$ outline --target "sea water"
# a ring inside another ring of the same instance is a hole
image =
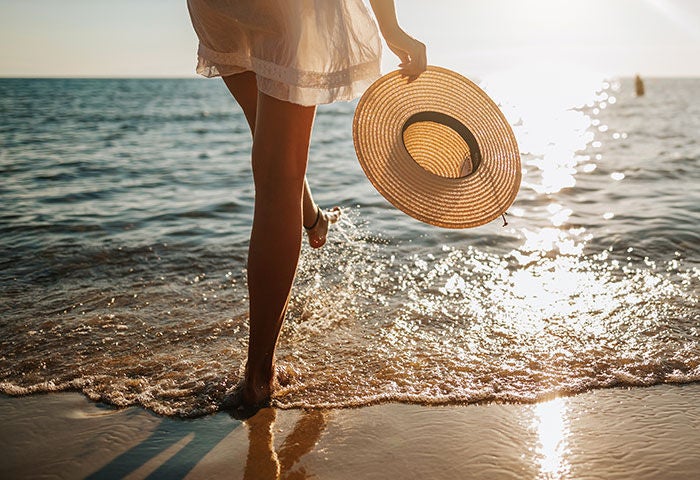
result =
[[[646,97],[635,97],[631,79],[594,82],[576,89],[551,79],[532,86],[495,78],[481,81],[512,123],[522,153],[523,185],[504,226],[500,220],[476,229],[449,231],[421,224],[391,207],[364,177],[354,154],[350,129],[355,102],[320,106],[314,129],[308,174],[316,200],[325,207],[342,206],[343,214],[322,250],[304,247],[290,305],[277,350],[279,387],[273,403],[280,407],[344,407],[388,401],[448,404],[494,401],[528,402],[600,388],[700,381],[700,257],[700,79],[648,79]],[[250,165],[250,136],[243,114],[219,80],[115,80],[3,79],[0,84],[0,392],[12,395],[76,389],[93,399],[119,405],[140,405],[165,415],[194,416],[216,411],[225,392],[239,381],[248,345],[246,259],[254,196]]]

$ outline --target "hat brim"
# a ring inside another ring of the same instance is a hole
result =
[[[431,66],[417,78],[411,81],[398,71],[387,74],[372,84],[359,101],[353,121],[353,140],[358,159],[368,179],[391,204],[412,217],[429,224],[454,229],[481,226],[501,216],[515,200],[521,181],[520,154],[513,131],[500,110],[490,97],[471,81],[454,72],[440,67]],[[422,167],[412,158],[403,141],[403,128],[410,117],[422,112],[435,112],[449,116],[466,126],[478,145],[481,158],[477,169],[466,177],[450,178],[432,173]]]

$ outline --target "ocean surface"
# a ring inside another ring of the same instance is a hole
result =
[[[550,78],[524,84],[522,78],[493,78],[480,81],[511,121],[523,156],[523,185],[504,226],[500,220],[476,229],[452,231],[421,224],[391,207],[366,180],[354,154],[350,129],[355,102],[320,107],[315,125],[308,175],[316,200],[325,207],[341,206],[344,214],[322,251],[311,250],[305,243],[291,303],[278,348],[279,388],[273,403],[280,408],[357,406],[389,401],[450,405],[486,401],[530,402],[600,388],[700,382],[700,79],[646,79],[646,96],[636,98],[631,79],[595,80],[573,84]],[[249,133],[242,113],[219,80],[120,80],[0,79],[0,392],[13,395],[66,390],[82,391],[93,400],[119,405],[140,405],[164,415],[195,416],[216,411],[224,393],[240,379],[247,343],[246,253],[253,205]]]

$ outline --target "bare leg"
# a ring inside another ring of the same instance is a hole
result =
[[[245,382],[248,388],[248,399],[256,404],[270,397],[274,378],[274,352],[288,302],[298,262],[301,247],[302,197],[311,131],[315,114],[315,107],[305,107],[280,100],[261,93],[258,96],[258,106],[252,152],[253,175],[256,189],[255,208],[248,258],[248,277],[250,304],[250,332],[247,367]]]
[[[314,201],[306,178],[304,178],[303,207],[303,225],[307,227],[306,230],[310,245],[314,248],[321,248],[325,243],[329,224],[335,223],[340,216],[340,209],[336,207],[329,211],[320,210]],[[232,94],[243,110],[252,133],[255,133],[258,94],[256,78],[254,72],[244,72],[240,74],[223,77],[225,83]]]
[[[245,379],[239,387],[224,403],[226,407],[240,410],[265,403],[272,393],[274,377],[274,352],[288,302],[301,248],[302,214],[302,200],[311,131],[316,107],[305,107],[276,99],[258,92],[253,131],[252,165],[255,188],[255,209],[248,256],[248,279],[250,306],[250,332]],[[251,83],[245,76],[227,80],[235,96],[244,96]],[[240,100],[248,109],[248,115],[252,113],[245,97]],[[235,83],[242,81],[244,89],[238,89]]]

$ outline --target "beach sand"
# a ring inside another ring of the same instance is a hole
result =
[[[644,388],[600,390],[537,404],[497,404],[433,407],[415,405],[387,404],[355,409],[319,411],[265,409],[246,422],[240,422],[223,413],[192,420],[159,417],[140,408],[119,409],[91,402],[79,393],[62,393],[22,397],[0,396],[0,478],[148,478],[209,478],[424,479],[481,478],[485,479],[572,478],[696,479],[700,468],[700,384],[666,385]]]

